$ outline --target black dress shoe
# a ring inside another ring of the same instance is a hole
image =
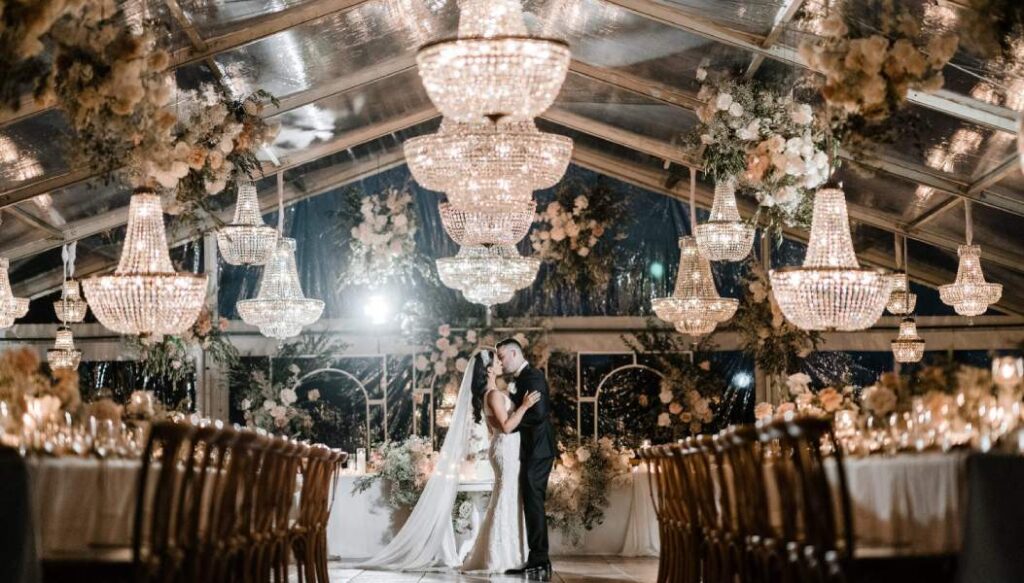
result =
[[[530,567],[527,565],[523,566],[506,570],[505,573],[507,575],[525,575]]]
[[[526,576],[528,580],[541,581],[550,581],[552,576],[552,569],[550,561],[545,563],[526,569]]]

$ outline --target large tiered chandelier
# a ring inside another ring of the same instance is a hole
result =
[[[9,258],[0,258],[0,329],[8,328],[13,325],[14,321],[18,318],[24,317],[27,314],[29,306],[29,299],[25,298],[18,298],[14,297],[9,278]]]
[[[891,348],[896,362],[903,363],[912,363],[920,361],[923,356],[925,348],[925,342],[918,334],[915,320],[911,317],[901,320],[898,337],[891,341]]]
[[[82,281],[85,294],[98,320],[106,327],[121,334],[156,335],[181,333],[195,322],[204,303],[207,283],[207,275],[175,272],[169,256],[160,197],[147,188],[137,188],[130,202],[127,229],[119,263],[113,275],[97,276]]]
[[[716,182],[713,203],[710,217],[707,223],[696,225],[695,232],[697,245],[702,255],[711,261],[740,261],[749,254],[753,244],[755,227],[741,220],[737,207],[735,195],[735,179],[731,178]]]
[[[77,370],[81,359],[81,351],[77,349],[74,344],[73,335],[69,328],[62,326],[57,331],[54,347],[47,350],[47,361],[51,369],[56,370]]]
[[[240,300],[237,305],[238,313],[247,324],[257,326],[262,335],[278,339],[285,339],[298,335],[304,327],[315,323],[320,317],[324,308],[324,302],[317,299],[306,298],[302,291],[297,272],[295,256],[296,243],[294,239],[280,237],[274,252],[265,264],[258,293],[255,299]]]
[[[860,268],[853,247],[844,192],[840,188],[826,187],[816,192],[807,254],[802,267],[783,268],[770,271],[771,284],[780,308],[786,318],[799,328],[806,330],[860,330],[870,327],[878,320],[889,298],[893,283],[889,276],[878,270]]]
[[[468,301],[489,307],[510,301],[516,291],[530,286],[535,279],[541,262],[536,258],[521,256],[514,246],[497,246],[487,247],[477,246],[467,247],[463,246],[455,257],[437,259],[437,268],[441,280],[447,287],[461,291],[463,295]]]
[[[411,172],[418,183],[425,188],[446,193],[450,203],[462,208],[489,208],[494,211],[507,210],[507,204],[522,204],[530,200],[533,191],[553,187],[565,173],[572,154],[572,139],[538,131],[532,120],[494,124],[461,124],[445,119],[437,133],[411,139],[405,142],[404,150]]]
[[[551,105],[558,94],[568,71],[570,52],[565,42],[528,36],[519,0],[459,0],[460,16],[458,37],[424,45],[417,54],[418,69],[430,99],[446,117],[461,122],[474,123],[507,119],[527,120],[538,116]]]
[[[715,286],[708,259],[701,255],[694,237],[686,236],[679,239],[680,261],[674,293],[670,297],[654,299],[651,304],[658,317],[673,324],[678,332],[692,336],[703,336],[713,331],[717,325],[730,319],[737,312],[738,300],[731,298],[723,298],[719,295]]]
[[[966,244],[958,247],[959,264],[956,279],[954,283],[939,286],[940,299],[946,304],[952,306],[959,315],[970,317],[977,316],[985,313],[990,305],[999,301],[1002,293],[1002,284],[986,282],[981,266],[981,247],[972,244],[973,234],[970,201],[964,200],[966,216]]]
[[[442,204],[439,209],[443,226],[450,237],[461,246],[514,246],[526,236],[534,220],[536,205],[532,200],[525,203],[509,203],[507,211],[494,211],[486,208],[480,209],[459,207],[449,203]]]
[[[217,230],[217,241],[221,254],[226,262],[233,265],[262,265],[274,251],[278,234],[276,230],[264,223],[261,214],[255,185],[247,180],[237,184],[238,194],[233,221]]]

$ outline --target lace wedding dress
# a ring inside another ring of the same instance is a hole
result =
[[[488,423],[491,437],[489,457],[493,469],[495,480],[488,507],[473,548],[462,567],[463,571],[498,573],[520,566],[526,562],[527,552],[523,508],[518,486],[520,446],[520,437],[518,433],[503,434]],[[508,415],[513,411],[513,403],[507,394],[501,393]],[[496,417],[488,406],[485,413],[488,418]],[[485,397],[485,402],[489,402],[489,393]]]

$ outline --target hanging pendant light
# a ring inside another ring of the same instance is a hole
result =
[[[841,188],[827,187],[816,192],[807,254],[802,267],[793,267],[771,270],[769,276],[778,304],[785,318],[802,330],[862,330],[871,326],[879,319],[889,298],[893,282],[887,275],[879,270],[860,268],[853,247],[845,197]]]
[[[29,306],[29,299],[25,298],[18,298],[14,297],[9,278],[9,258],[0,258],[0,329],[8,328],[13,325],[15,320],[23,317],[27,314]]]
[[[450,237],[461,246],[514,246],[525,237],[534,221],[536,205],[532,200],[524,204],[510,205],[508,211],[496,211],[484,209],[458,207],[450,203],[441,204],[439,208],[443,226]]]
[[[280,340],[296,336],[306,327],[316,322],[321,317],[324,307],[324,301],[304,297],[298,275],[295,256],[296,240],[283,237],[284,208],[283,203],[283,177],[279,172],[278,177],[279,209],[279,237],[274,251],[265,264],[257,296],[253,299],[241,300],[237,303],[237,311],[244,322],[259,328],[262,335]]]
[[[62,287],[62,294],[60,299],[54,302],[54,308],[57,319],[65,323],[71,322],[76,323],[83,321],[86,315],[88,304],[82,297],[79,281],[73,279],[77,242],[72,242],[63,246],[62,257],[64,268],[64,281]]]
[[[907,249],[905,238],[897,233],[896,238],[896,261],[897,271],[890,276],[893,286],[886,308],[892,315],[908,315],[915,310],[917,295],[910,292],[908,275],[905,270]]]
[[[440,279],[445,286],[460,291],[467,301],[489,307],[510,301],[516,292],[533,284],[539,269],[540,262],[537,258],[521,256],[514,246],[461,247],[455,257],[438,259],[436,263]]]
[[[231,265],[262,265],[274,251],[278,235],[276,230],[264,223],[261,214],[255,185],[248,181],[240,181],[237,185],[238,194],[233,221],[217,230],[218,247],[224,260]]]
[[[926,342],[918,335],[915,319],[911,317],[906,317],[901,322],[898,337],[891,341],[891,348],[896,362],[903,363],[911,363],[918,362],[922,359],[925,349]]]
[[[51,369],[56,370],[77,370],[81,360],[81,351],[75,348],[72,331],[67,327],[63,326],[57,330],[54,348],[47,350],[47,361]]]
[[[680,259],[675,288],[672,296],[652,300],[652,307],[659,318],[673,324],[678,332],[696,337],[711,333],[718,325],[732,318],[738,308],[738,300],[731,298],[722,298],[717,292],[708,259],[701,254],[695,238],[690,235],[679,238]],[[696,229],[696,208],[695,204],[696,182],[696,171],[690,168],[690,209],[691,229]]]
[[[570,58],[569,46],[561,41],[528,36],[519,0],[459,0],[460,15],[458,37],[428,44],[420,49],[416,58],[419,72],[430,99],[446,117],[462,122],[475,123],[505,119],[525,120],[535,118],[549,107],[557,96],[567,74]]]
[[[737,207],[735,195],[735,178],[728,179],[716,182],[713,204],[709,221],[696,226],[695,233],[698,247],[702,255],[711,261],[739,261],[748,256],[752,248],[755,232],[755,228],[741,220]]]
[[[127,230],[118,266],[113,275],[97,276],[84,280],[82,284],[87,299],[96,317],[105,327],[122,334],[146,335],[179,334],[194,324],[204,303],[208,278],[205,274],[179,273],[175,271],[170,259],[162,213],[161,199],[149,188],[137,188],[130,202]]]
[[[940,299],[946,304],[952,306],[959,315],[970,317],[977,316],[985,313],[989,306],[999,301],[1002,293],[1002,284],[986,282],[981,265],[981,247],[972,244],[973,230],[971,211],[971,201],[964,200],[966,220],[966,244],[958,246],[959,265],[955,283],[939,286]]]

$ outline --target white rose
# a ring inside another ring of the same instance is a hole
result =
[[[767,402],[763,402],[756,405],[754,411],[755,419],[760,420],[765,419],[769,419],[773,416],[774,412],[773,406]]]
[[[250,408],[252,404],[250,399],[246,398],[241,401],[240,406],[241,410],[246,411]]]
[[[701,139],[702,144],[707,145],[709,145],[714,144],[714,140],[712,136],[706,133],[701,135],[700,139]]]
[[[663,389],[659,394],[660,401],[664,404],[668,404],[672,402],[674,396],[672,392],[667,389]]]
[[[790,114],[793,122],[799,125],[808,125],[813,119],[813,112],[811,106],[807,104],[798,104],[793,109]]]
[[[811,379],[806,373],[796,373],[789,376],[786,381],[787,386],[791,395],[796,396],[805,393],[809,390],[809,386]]]
[[[450,325],[444,324],[438,327],[438,336],[443,337],[449,337],[451,330]]]
[[[283,389],[280,393],[280,401],[286,405],[294,404],[297,400],[297,395],[294,390],[290,389]]]
[[[276,419],[284,419],[287,415],[287,409],[283,406],[278,405],[274,407],[270,412],[271,416]]]
[[[671,425],[671,416],[667,413],[661,413],[658,418],[657,423],[659,427],[667,427]]]
[[[577,254],[582,257],[586,257],[590,254],[590,249],[587,247],[582,247],[577,250]]]
[[[263,409],[267,411],[271,410],[276,406],[276,402],[272,400],[268,399],[264,401],[263,405]]]
[[[464,372],[468,365],[468,360],[464,358],[460,358],[456,360],[455,367],[458,372]]]
[[[696,79],[699,81],[704,81],[707,76],[707,69],[704,67],[698,67],[696,71]]]
[[[420,371],[425,371],[429,365],[429,360],[423,355],[421,354],[417,356],[415,363],[415,368]]]
[[[729,114],[734,117],[740,117],[744,115],[744,108],[738,103],[732,103],[729,108]]]
[[[300,369],[296,364],[292,364],[288,366],[288,371],[294,375],[295,375],[299,374],[300,370]]]
[[[591,453],[587,448],[583,447],[579,447],[575,452],[577,460],[581,463],[585,462],[591,457]]]
[[[728,93],[720,93],[717,97],[715,103],[716,108],[721,111],[726,111],[730,108],[733,103],[733,97]]]
[[[434,371],[437,376],[443,375],[447,372],[447,368],[445,362],[438,360],[434,366]]]
[[[307,397],[310,402],[315,402],[319,400],[321,395],[318,389],[313,389],[308,392]]]
[[[466,333],[466,340],[471,343],[476,342],[477,338],[477,331],[475,330],[468,330]]]

